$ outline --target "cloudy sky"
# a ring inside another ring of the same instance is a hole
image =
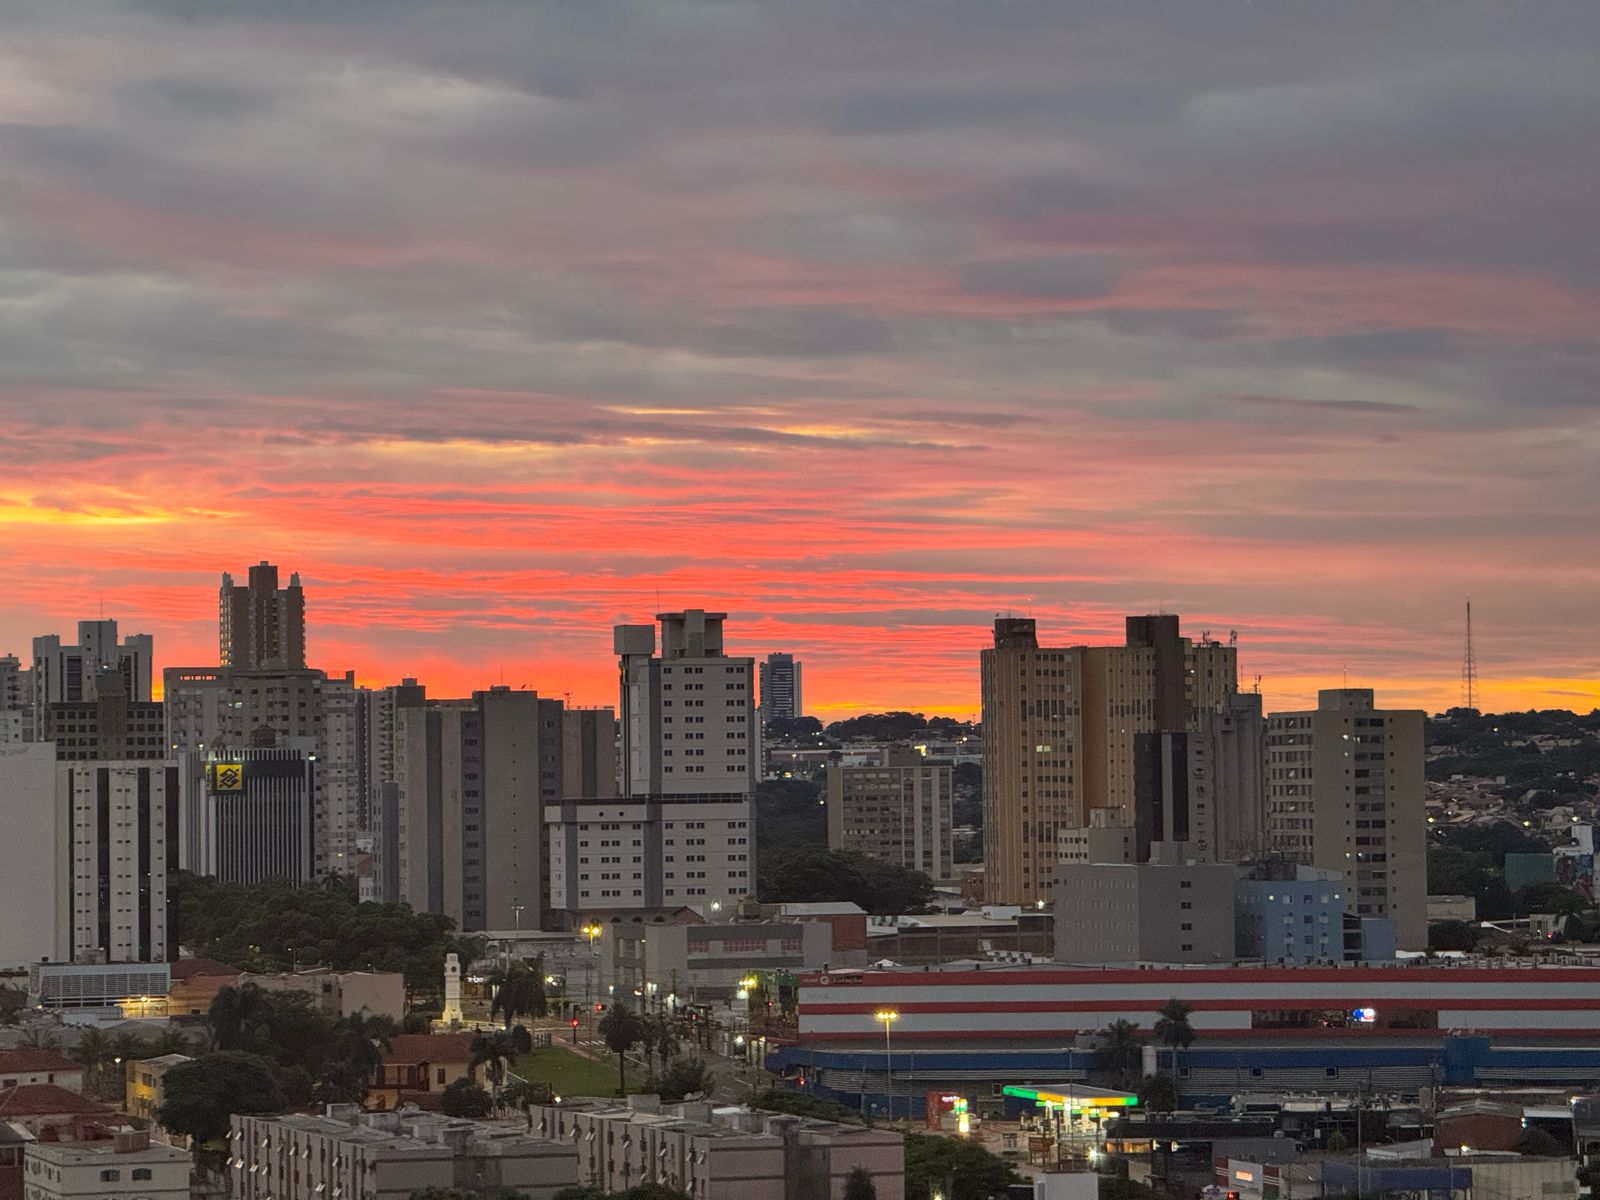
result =
[[[609,626],[673,607],[727,608],[733,650],[803,655],[809,707],[825,716],[890,706],[959,713],[976,708],[976,657],[995,613],[1030,613],[1057,644],[1119,637],[1122,612],[1177,611],[1193,633],[1239,631],[1242,671],[1283,707],[1348,678],[1396,702],[1445,707],[1458,697],[1463,599],[1473,597],[1487,708],[1600,705],[1600,371],[1600,5],[1562,4],[1061,3],[780,0],[134,3],[0,0],[0,654],[100,611],[155,636],[163,665],[215,661],[216,577],[264,557],[303,573],[316,663],[376,683],[419,674],[441,695],[504,680],[594,704],[614,698]]]

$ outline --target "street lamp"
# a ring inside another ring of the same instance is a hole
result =
[[[893,1120],[892,1046],[890,1036],[892,1023],[899,1019],[900,1014],[896,1010],[886,1009],[875,1012],[874,1018],[883,1025],[885,1037],[886,1067],[886,1097],[888,1105],[889,1119]]]

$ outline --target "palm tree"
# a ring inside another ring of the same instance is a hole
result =
[[[1138,1069],[1142,1055],[1142,1045],[1137,1026],[1124,1019],[1118,1019],[1101,1030],[1101,1043],[1096,1053],[1096,1065],[1098,1069],[1113,1075],[1118,1081],[1119,1089],[1126,1091],[1134,1072]]]
[[[664,1073],[670,1060],[674,1059],[679,1053],[681,1046],[678,1027],[674,1022],[663,1016],[658,1015],[654,1020],[655,1026],[655,1048],[657,1056],[659,1073]]]
[[[503,1033],[481,1034],[475,1036],[471,1044],[472,1056],[469,1069],[475,1069],[481,1065],[486,1066],[485,1075],[493,1090],[498,1090],[503,1083],[506,1066],[514,1057],[514,1050],[507,1035]]]
[[[324,1101],[339,1103],[360,1103],[364,1101],[373,1079],[389,1047],[389,1037],[394,1023],[391,1018],[368,1016],[357,1013],[341,1019],[335,1023],[330,1059],[320,1091]]]
[[[519,1016],[538,1018],[544,1017],[548,1010],[543,975],[536,969],[531,969],[525,964],[517,963],[506,969],[498,969],[491,974],[490,981],[494,988],[494,995],[491,1004],[491,1016],[502,1013],[508,1030]]]
[[[31,1049],[38,1049],[59,1050],[61,1046],[60,1038],[56,1032],[35,1026],[27,1031],[21,1044]]]
[[[80,1037],[71,1050],[71,1057],[83,1066],[89,1075],[97,1076],[113,1055],[111,1040],[104,1032],[96,1028],[89,1028]]]
[[[598,1022],[597,1029],[609,1048],[618,1055],[619,1085],[619,1095],[626,1095],[625,1054],[643,1039],[643,1022],[621,1001],[612,1004]]]
[[[1170,1050],[1169,1071],[1176,1081],[1178,1051],[1191,1045],[1196,1036],[1189,1019],[1192,1012],[1192,1007],[1173,997],[1160,1009],[1154,1027],[1155,1037]]]

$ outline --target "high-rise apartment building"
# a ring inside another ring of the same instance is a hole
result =
[[[231,574],[223,573],[219,594],[219,661],[222,666],[245,670],[302,670],[306,664],[304,596],[298,573],[292,573],[287,587],[278,588],[278,568],[264,560],[249,569],[245,586],[236,585]]]
[[[13,744],[32,739],[34,731],[32,709],[32,671],[24,667],[22,661],[15,655],[0,656],[0,745]]]
[[[1195,725],[1199,710],[1219,707],[1237,690],[1236,649],[1205,637],[1197,642],[1181,636],[1176,615],[1128,616],[1124,645],[1040,648],[1033,619],[997,618],[993,646],[981,653],[986,891],[992,903],[1033,903],[1050,897],[1061,832],[1095,825],[1135,825],[1135,740],[1140,733],[1187,731]]]
[[[804,714],[801,688],[802,664],[789,653],[770,653],[759,668],[760,701],[760,713],[763,724],[782,719],[793,720]]]
[[[1266,850],[1266,727],[1259,694],[1237,693],[1225,697],[1221,706],[1196,709],[1189,731],[1141,733],[1135,736],[1135,824],[1139,861],[1147,860],[1154,842],[1181,842],[1187,856],[1200,861],[1240,862],[1261,856]]]
[[[0,841],[0,959],[0,968],[23,967],[46,958],[58,961],[66,957],[66,922],[60,918],[63,910],[57,881],[71,877],[72,845],[65,812],[56,799],[56,759],[53,745],[46,743],[0,745],[0,796],[6,812],[5,835]]]
[[[365,828],[363,818],[369,794],[370,691],[357,685],[352,671],[342,677],[326,677],[321,692],[323,726],[319,780],[320,794],[314,833],[317,873],[320,878],[332,874],[353,878],[358,872],[358,841]]]
[[[829,847],[834,850],[861,854],[879,861],[925,873],[937,881],[953,877],[951,833],[952,825],[953,769],[950,764],[927,760],[914,749],[892,748],[884,765],[860,766],[831,765],[827,770],[827,815]]]
[[[372,838],[373,860],[370,882],[363,878],[363,898],[392,902],[399,899],[399,794],[397,756],[397,724],[402,710],[424,707],[427,689],[413,678],[404,678],[399,684],[373,690],[368,701],[369,713],[366,723],[368,739],[367,762],[368,798],[361,826]]]
[[[662,651],[657,657],[655,626],[617,625],[613,636],[620,666],[621,794],[615,798],[567,796],[545,810],[550,852],[549,906],[570,914],[597,910],[726,905],[754,891],[753,799],[759,760],[759,736],[754,699],[754,658],[727,656],[722,632],[726,614],[693,609],[659,615]]]
[[[1347,908],[1358,917],[1387,918],[1395,922],[1399,949],[1418,950],[1426,948],[1426,890],[1424,784],[1424,713],[1419,710],[1377,710],[1371,688],[1320,690],[1316,710],[1270,714],[1268,721],[1268,837],[1272,850],[1298,863],[1342,874]]]
[[[34,739],[44,740],[46,717],[50,705],[94,700],[96,683],[113,674],[121,678],[126,696],[135,701],[151,700],[153,638],[147,634],[134,634],[119,642],[116,620],[79,621],[77,644],[64,644],[56,634],[33,639],[33,668],[31,675]]]
[[[497,686],[465,700],[434,701],[395,710],[396,832],[399,897],[417,909],[451,916],[464,931],[542,927],[546,889],[543,815],[546,805],[559,802],[564,773],[563,702]]]
[[[178,764],[174,761],[62,761],[57,768],[57,803],[64,807],[71,848],[69,876],[64,882],[67,902],[65,955],[73,961],[162,962],[176,946],[169,938],[168,879],[178,865],[180,810]]]

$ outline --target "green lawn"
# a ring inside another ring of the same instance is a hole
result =
[[[558,1042],[547,1048],[537,1049],[516,1059],[510,1070],[529,1081],[550,1083],[558,1095],[568,1096],[615,1097],[618,1079],[615,1055],[607,1053],[599,1060],[586,1058]],[[628,1071],[628,1091],[636,1091],[645,1081],[631,1064]]]

